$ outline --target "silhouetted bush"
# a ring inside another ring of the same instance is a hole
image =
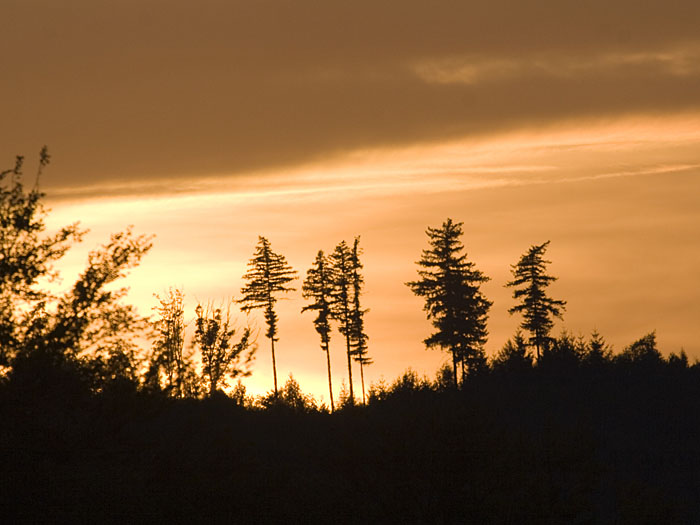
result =
[[[323,411],[327,411],[327,408],[318,406],[313,396],[309,395],[303,393],[297,381],[290,375],[284,385],[277,394],[273,391],[257,399],[253,406],[269,410],[278,410],[289,411],[295,413],[305,413]]]

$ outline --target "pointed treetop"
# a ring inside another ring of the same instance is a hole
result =
[[[275,294],[293,291],[296,289],[288,284],[297,278],[297,273],[287,262],[285,257],[272,251],[270,243],[265,237],[259,235],[259,240],[252,258],[248,263],[248,269],[242,278],[249,283],[241,289],[242,298],[239,302],[243,311],[249,311],[253,309],[269,307],[276,302]]]
[[[542,350],[553,341],[549,334],[553,324],[551,316],[561,318],[566,306],[566,301],[551,299],[546,293],[546,288],[558,278],[546,274],[547,265],[552,261],[544,260],[544,254],[550,242],[546,241],[545,243],[531,246],[527,252],[521,257],[517,264],[511,266],[513,280],[507,282],[505,286],[515,288],[513,292],[513,298],[521,301],[508,310],[510,314],[517,313],[523,313],[523,320],[520,326],[531,333],[530,343],[536,347],[538,360]]]

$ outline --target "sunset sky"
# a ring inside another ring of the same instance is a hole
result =
[[[468,255],[491,280],[482,289],[492,301],[486,352],[493,355],[515,331],[521,318],[508,316],[512,292],[504,288],[512,265],[529,246],[551,240],[548,256],[556,281],[550,294],[569,303],[555,330],[587,335],[596,328],[617,350],[655,329],[663,354],[684,350],[700,360],[700,5],[697,1],[432,1],[312,1],[3,0],[0,4],[0,62],[4,79],[0,84],[0,162],[8,168],[17,153],[34,160],[45,143],[53,159],[41,183],[49,202],[51,229],[78,220],[92,231],[62,264],[67,287],[83,266],[88,251],[131,223],[137,232],[156,234],[154,248],[129,278],[130,298],[147,316],[155,304],[153,295],[173,286],[183,287],[190,320],[197,302],[238,298],[246,265],[260,234],[303,276],[320,248],[330,252],[339,241],[361,235],[366,283],[367,328],[373,365],[367,370],[368,381],[392,380],[409,366],[431,376],[447,356],[421,345],[431,329],[418,298],[402,283],[416,278],[416,262],[427,245],[426,226],[438,226],[448,217],[463,222]],[[299,314],[304,303],[298,291],[279,304],[280,338],[277,354],[280,382],[291,372],[304,389],[327,401],[325,360],[309,313]],[[261,328],[256,365],[246,384],[253,394],[272,388],[270,356],[261,316],[253,313],[248,321]],[[331,347],[336,388],[345,376],[342,337],[335,331]]]

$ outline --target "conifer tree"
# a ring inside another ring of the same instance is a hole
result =
[[[351,321],[351,351],[353,355],[353,359],[360,365],[361,379],[363,398],[363,403],[366,403],[365,387],[364,382],[364,366],[372,365],[373,361],[369,356],[368,351],[368,337],[364,330],[364,314],[369,310],[361,308],[360,298],[362,294],[362,288],[364,284],[364,279],[359,271],[364,267],[360,261],[359,257],[363,251],[359,248],[359,237],[356,237],[354,241],[351,256],[351,267],[352,303],[350,315]]]
[[[493,359],[492,362],[494,370],[503,370],[512,372],[516,372],[526,370],[532,367],[532,357],[529,352],[527,343],[521,331],[519,329],[511,340],[510,338]]]
[[[415,294],[425,298],[424,308],[436,331],[423,341],[427,347],[439,347],[451,352],[455,385],[457,387],[457,365],[464,362],[471,373],[473,367],[483,364],[483,347],[488,335],[486,324],[488,311],[492,303],[485,298],[480,290],[480,285],[490,279],[476,269],[474,263],[467,260],[467,255],[463,253],[464,247],[460,240],[463,233],[461,222],[457,223],[448,218],[440,228],[429,228],[425,231],[429,238],[430,248],[423,251],[421,259],[417,263],[422,269],[418,270],[419,280],[406,283]]]
[[[323,251],[319,250],[313,265],[308,271],[302,286],[302,294],[305,299],[312,300],[309,304],[302,308],[302,312],[309,311],[316,311],[318,316],[314,320],[314,326],[321,339],[321,349],[326,353],[331,411],[334,411],[334,405],[331,370],[330,351],[329,347],[331,330],[331,309],[334,281],[333,269],[328,258]]]
[[[584,361],[587,365],[600,366],[612,361],[612,349],[600,333],[596,329],[592,333],[586,346],[586,351],[584,355]]]
[[[540,245],[531,246],[527,253],[522,256],[517,264],[511,266],[513,280],[508,282],[505,286],[514,288],[513,297],[521,302],[508,310],[510,314],[518,312],[523,314],[523,320],[520,327],[530,332],[531,336],[529,342],[536,347],[537,360],[539,361],[542,351],[553,341],[549,334],[553,324],[552,316],[561,318],[566,305],[565,301],[551,299],[546,294],[546,288],[558,278],[546,274],[546,266],[552,262],[544,259],[544,254],[550,240]]]
[[[334,282],[331,307],[332,318],[339,322],[339,332],[345,336],[349,384],[349,403],[354,405],[354,394],[352,376],[352,363],[353,351],[351,343],[352,339],[352,252],[343,239],[336,247],[330,258],[334,276]]]
[[[239,302],[243,311],[248,312],[255,309],[263,309],[267,326],[266,337],[270,338],[273,370],[275,396],[278,392],[275,350],[274,342],[279,341],[277,327],[278,318],[274,310],[277,299],[276,295],[296,290],[287,284],[296,279],[297,274],[288,264],[284,256],[274,253],[271,249],[270,243],[265,237],[259,236],[259,241],[252,259],[248,263],[248,270],[242,278],[249,282],[241,290],[243,297]]]

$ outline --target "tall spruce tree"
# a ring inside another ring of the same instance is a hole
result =
[[[300,311],[317,311],[317,316],[314,320],[314,326],[321,339],[321,349],[326,353],[331,411],[334,411],[334,405],[331,370],[330,351],[329,347],[331,330],[331,306],[335,280],[333,269],[329,260],[322,250],[319,250],[313,265],[308,271],[302,286],[302,294],[304,298],[312,301]]]
[[[463,253],[464,247],[460,240],[463,233],[461,222],[454,222],[448,218],[440,228],[429,228],[425,231],[429,238],[430,248],[423,251],[421,259],[417,263],[422,269],[418,270],[419,280],[405,283],[415,294],[425,298],[424,308],[436,331],[423,341],[427,347],[439,347],[448,351],[452,354],[455,388],[458,382],[457,375],[458,364],[465,363],[469,371],[483,363],[483,349],[488,333],[486,326],[487,315],[492,303],[485,298],[480,290],[480,285],[490,279],[476,269],[474,263],[467,260],[467,255]]]
[[[353,358],[360,366],[362,391],[363,395],[363,403],[366,403],[365,387],[364,380],[364,367],[372,364],[373,362],[368,353],[368,337],[364,330],[364,315],[368,310],[361,307],[360,296],[361,298],[364,281],[360,271],[363,267],[359,257],[363,253],[359,246],[359,237],[356,237],[354,241],[351,256],[351,278],[352,302],[350,315],[351,321],[351,338],[350,345]]]
[[[270,243],[265,237],[260,236],[253,258],[248,262],[248,270],[242,278],[248,282],[241,290],[243,297],[239,302],[243,311],[248,312],[255,309],[263,309],[266,323],[268,328],[265,335],[270,339],[273,369],[275,395],[278,395],[275,349],[275,342],[279,340],[277,328],[278,317],[273,309],[277,300],[276,295],[296,290],[287,284],[297,278],[297,274],[288,264],[284,256],[274,253],[271,248]]]
[[[566,305],[565,301],[552,299],[546,295],[546,288],[558,278],[546,274],[546,266],[552,262],[544,259],[544,255],[550,240],[540,245],[534,245],[521,257],[517,264],[511,266],[513,280],[508,282],[505,286],[514,288],[513,297],[521,302],[509,309],[509,313],[522,313],[523,319],[520,327],[530,332],[529,343],[535,346],[538,362],[542,352],[554,340],[549,336],[553,323],[552,316],[561,318]]]
[[[352,342],[352,295],[353,291],[352,284],[352,251],[343,239],[335,248],[330,257],[331,264],[333,269],[334,279],[331,308],[332,319],[339,322],[339,331],[345,337],[348,368],[349,388],[349,403],[354,405],[354,394],[352,376],[352,359],[353,355]]]

